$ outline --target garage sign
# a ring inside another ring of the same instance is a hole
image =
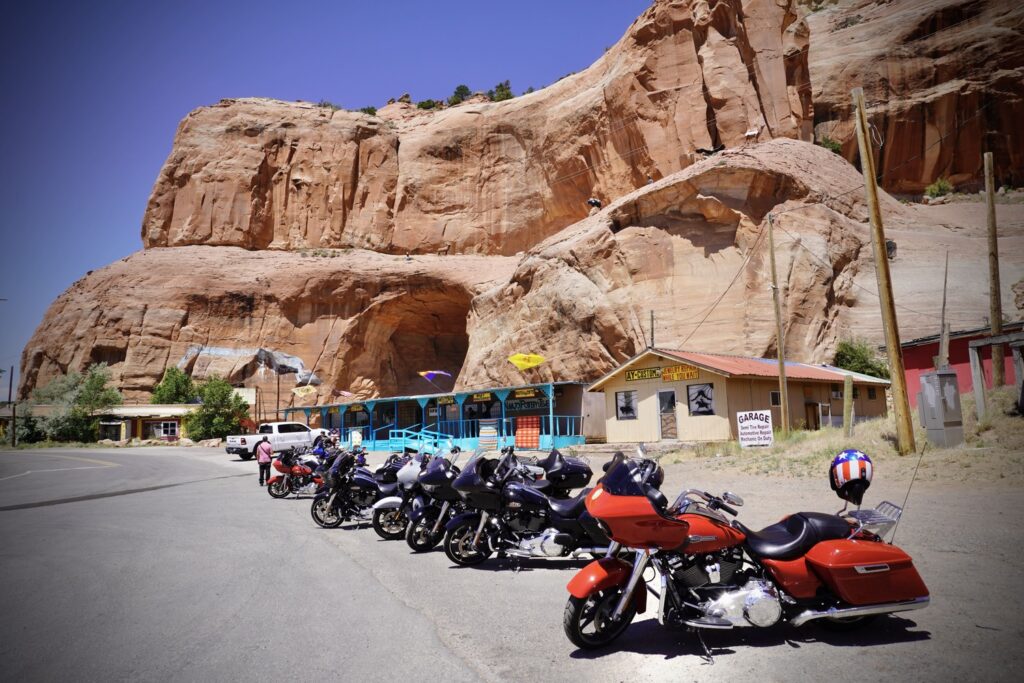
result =
[[[662,369],[658,367],[653,368],[646,368],[630,370],[627,370],[625,374],[625,382],[633,381],[657,379],[661,377]]]
[[[773,444],[772,412],[766,409],[761,411],[742,411],[737,413],[738,434],[740,446],[744,448],[750,447],[769,446]]]
[[[699,375],[698,369],[692,365],[682,364],[663,368],[661,372],[661,380],[667,382],[678,381],[694,379],[698,379]]]

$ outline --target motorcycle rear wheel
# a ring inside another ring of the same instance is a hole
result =
[[[432,550],[443,537],[443,531],[435,535],[430,533],[436,522],[436,517],[425,515],[418,519],[415,523],[411,522],[407,525],[405,538],[408,546],[415,552],[426,552]]]
[[[486,547],[482,550],[473,546],[473,539],[476,533],[478,522],[471,519],[463,521],[445,535],[443,544],[446,556],[454,563],[461,566],[471,566],[479,564],[486,560],[491,554],[491,550]],[[486,544],[485,540],[481,538],[481,544]]]
[[[396,508],[386,509],[374,510],[372,518],[372,525],[375,532],[384,540],[395,540],[402,539],[405,535],[408,518]]]
[[[342,517],[336,509],[328,509],[329,498],[315,498],[311,506],[311,515],[314,521],[322,528],[337,528],[343,521]]]
[[[588,598],[569,597],[563,616],[564,631],[571,642],[581,649],[595,649],[607,646],[624,632],[632,621],[636,613],[635,603],[631,600],[619,620],[612,622],[611,617],[623,593],[621,586],[597,592]],[[644,590],[643,585],[636,590]]]
[[[287,488],[285,487],[284,482],[279,480],[266,486],[269,495],[274,498],[279,499],[287,497],[292,492]]]

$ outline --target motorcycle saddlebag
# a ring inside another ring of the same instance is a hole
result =
[[[906,601],[928,596],[928,590],[913,564],[912,558],[899,548],[882,542],[850,540],[832,540],[816,544],[805,556],[811,568],[836,596],[848,604],[856,606]]]

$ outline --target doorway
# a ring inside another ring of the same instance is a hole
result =
[[[662,440],[678,438],[676,412],[676,395],[674,390],[658,391],[660,426],[660,437]]]

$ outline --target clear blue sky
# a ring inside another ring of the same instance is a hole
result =
[[[227,97],[262,96],[290,100],[330,100],[348,108],[379,105],[408,91],[416,100],[449,95],[460,82],[481,91],[509,78],[517,95],[529,86],[543,87],[569,72],[584,69],[620,37],[651,0],[522,0],[512,3],[460,0],[297,1],[290,3],[255,0],[225,2],[102,0],[95,2],[20,2],[7,6],[0,31],[0,90],[3,94],[0,223],[0,303],[0,367],[18,366],[21,352],[52,300],[81,276],[141,248],[140,221],[153,183],[170,148],[177,123],[192,109]]]

